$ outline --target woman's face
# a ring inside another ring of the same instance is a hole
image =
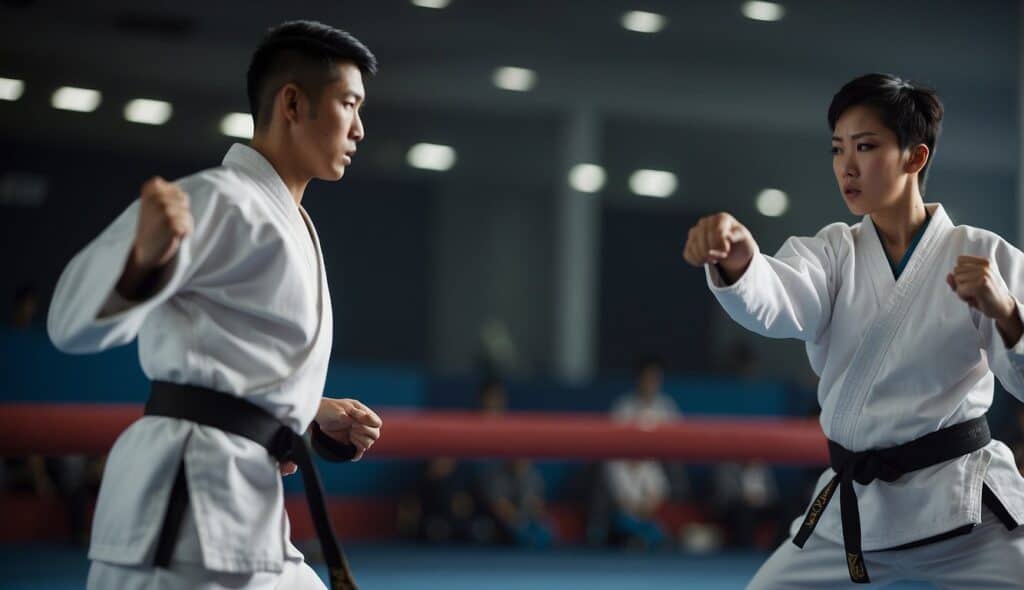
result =
[[[892,207],[911,194],[909,188],[921,165],[911,160],[911,149],[901,149],[896,134],[883,125],[875,110],[862,104],[846,110],[836,122],[832,139],[833,169],[842,195],[852,214],[861,216]],[[923,148],[925,161],[927,157],[927,148],[922,145],[914,147],[917,153]]]

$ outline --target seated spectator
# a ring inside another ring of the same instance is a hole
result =
[[[724,463],[716,466],[714,473],[714,515],[723,524],[726,534],[726,546],[736,548],[750,548],[759,545],[757,534],[759,529],[764,526],[778,526],[779,513],[778,490],[774,475],[770,467],[760,462]],[[764,545],[774,544],[775,536],[764,539]]]
[[[658,357],[647,357],[638,361],[636,369],[636,384],[634,390],[623,395],[613,404],[611,412],[613,418],[627,422],[635,422],[644,425],[651,425],[680,418],[681,414],[675,401],[662,391],[664,365]]]
[[[404,534],[422,541],[433,543],[459,542],[472,539],[472,527],[476,506],[464,477],[454,459],[449,457],[441,457],[427,461],[413,496],[402,500],[399,507],[399,530]]]
[[[668,497],[669,483],[664,470],[659,462],[651,460],[617,460],[606,463],[605,468],[606,479],[612,501],[612,514],[610,525],[612,537],[624,539],[627,546],[646,549],[657,549],[665,543],[666,535],[657,518],[657,512]]]
[[[543,479],[529,460],[522,459],[484,465],[480,468],[477,488],[483,515],[494,524],[495,541],[539,549],[548,548],[552,543],[552,533],[546,517]]]
[[[474,523],[474,536],[482,542],[490,541],[508,543],[536,548],[546,548],[552,544],[552,533],[546,522],[543,479],[530,461],[521,459],[510,461],[485,461],[477,463],[474,489],[478,507],[478,517]],[[481,412],[492,417],[499,417],[505,413],[507,405],[507,395],[504,385],[500,380],[491,378],[485,381],[478,392]]]

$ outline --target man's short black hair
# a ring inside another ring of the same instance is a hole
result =
[[[247,74],[247,91],[250,109],[256,126],[265,125],[270,119],[267,112],[278,89],[289,82],[294,82],[315,101],[324,87],[338,78],[336,66],[339,61],[350,61],[368,78],[377,72],[377,60],[366,46],[349,33],[315,21],[299,20],[283,23],[268,30],[252,57]]]
[[[923,143],[929,150],[929,160],[917,174],[923,191],[928,167],[935,155],[935,149],[941,130],[944,107],[934,90],[889,74],[873,73],[861,76],[847,83],[834,95],[828,111],[828,120],[830,128],[833,132],[837,121],[845,111],[855,106],[864,105],[874,109],[885,126],[896,134],[901,150]]]

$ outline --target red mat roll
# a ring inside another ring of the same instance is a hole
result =
[[[543,413],[512,413],[497,417],[465,412],[384,410],[380,413],[384,421],[382,436],[366,458],[419,458],[441,456],[467,458],[500,457],[596,459],[648,457],[703,462],[758,460],[773,464],[820,465],[827,464],[827,446],[817,421],[786,419],[725,419],[691,418],[649,428],[616,422],[601,414]],[[57,455],[71,453],[101,453],[107,451],[121,432],[142,414],[142,405],[98,404],[6,404],[0,404],[0,456],[23,456],[29,454]]]

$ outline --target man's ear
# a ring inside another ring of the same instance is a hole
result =
[[[284,85],[279,91],[276,103],[278,112],[281,116],[283,121],[294,123],[299,122],[304,95],[299,87],[295,84],[290,82]]]

